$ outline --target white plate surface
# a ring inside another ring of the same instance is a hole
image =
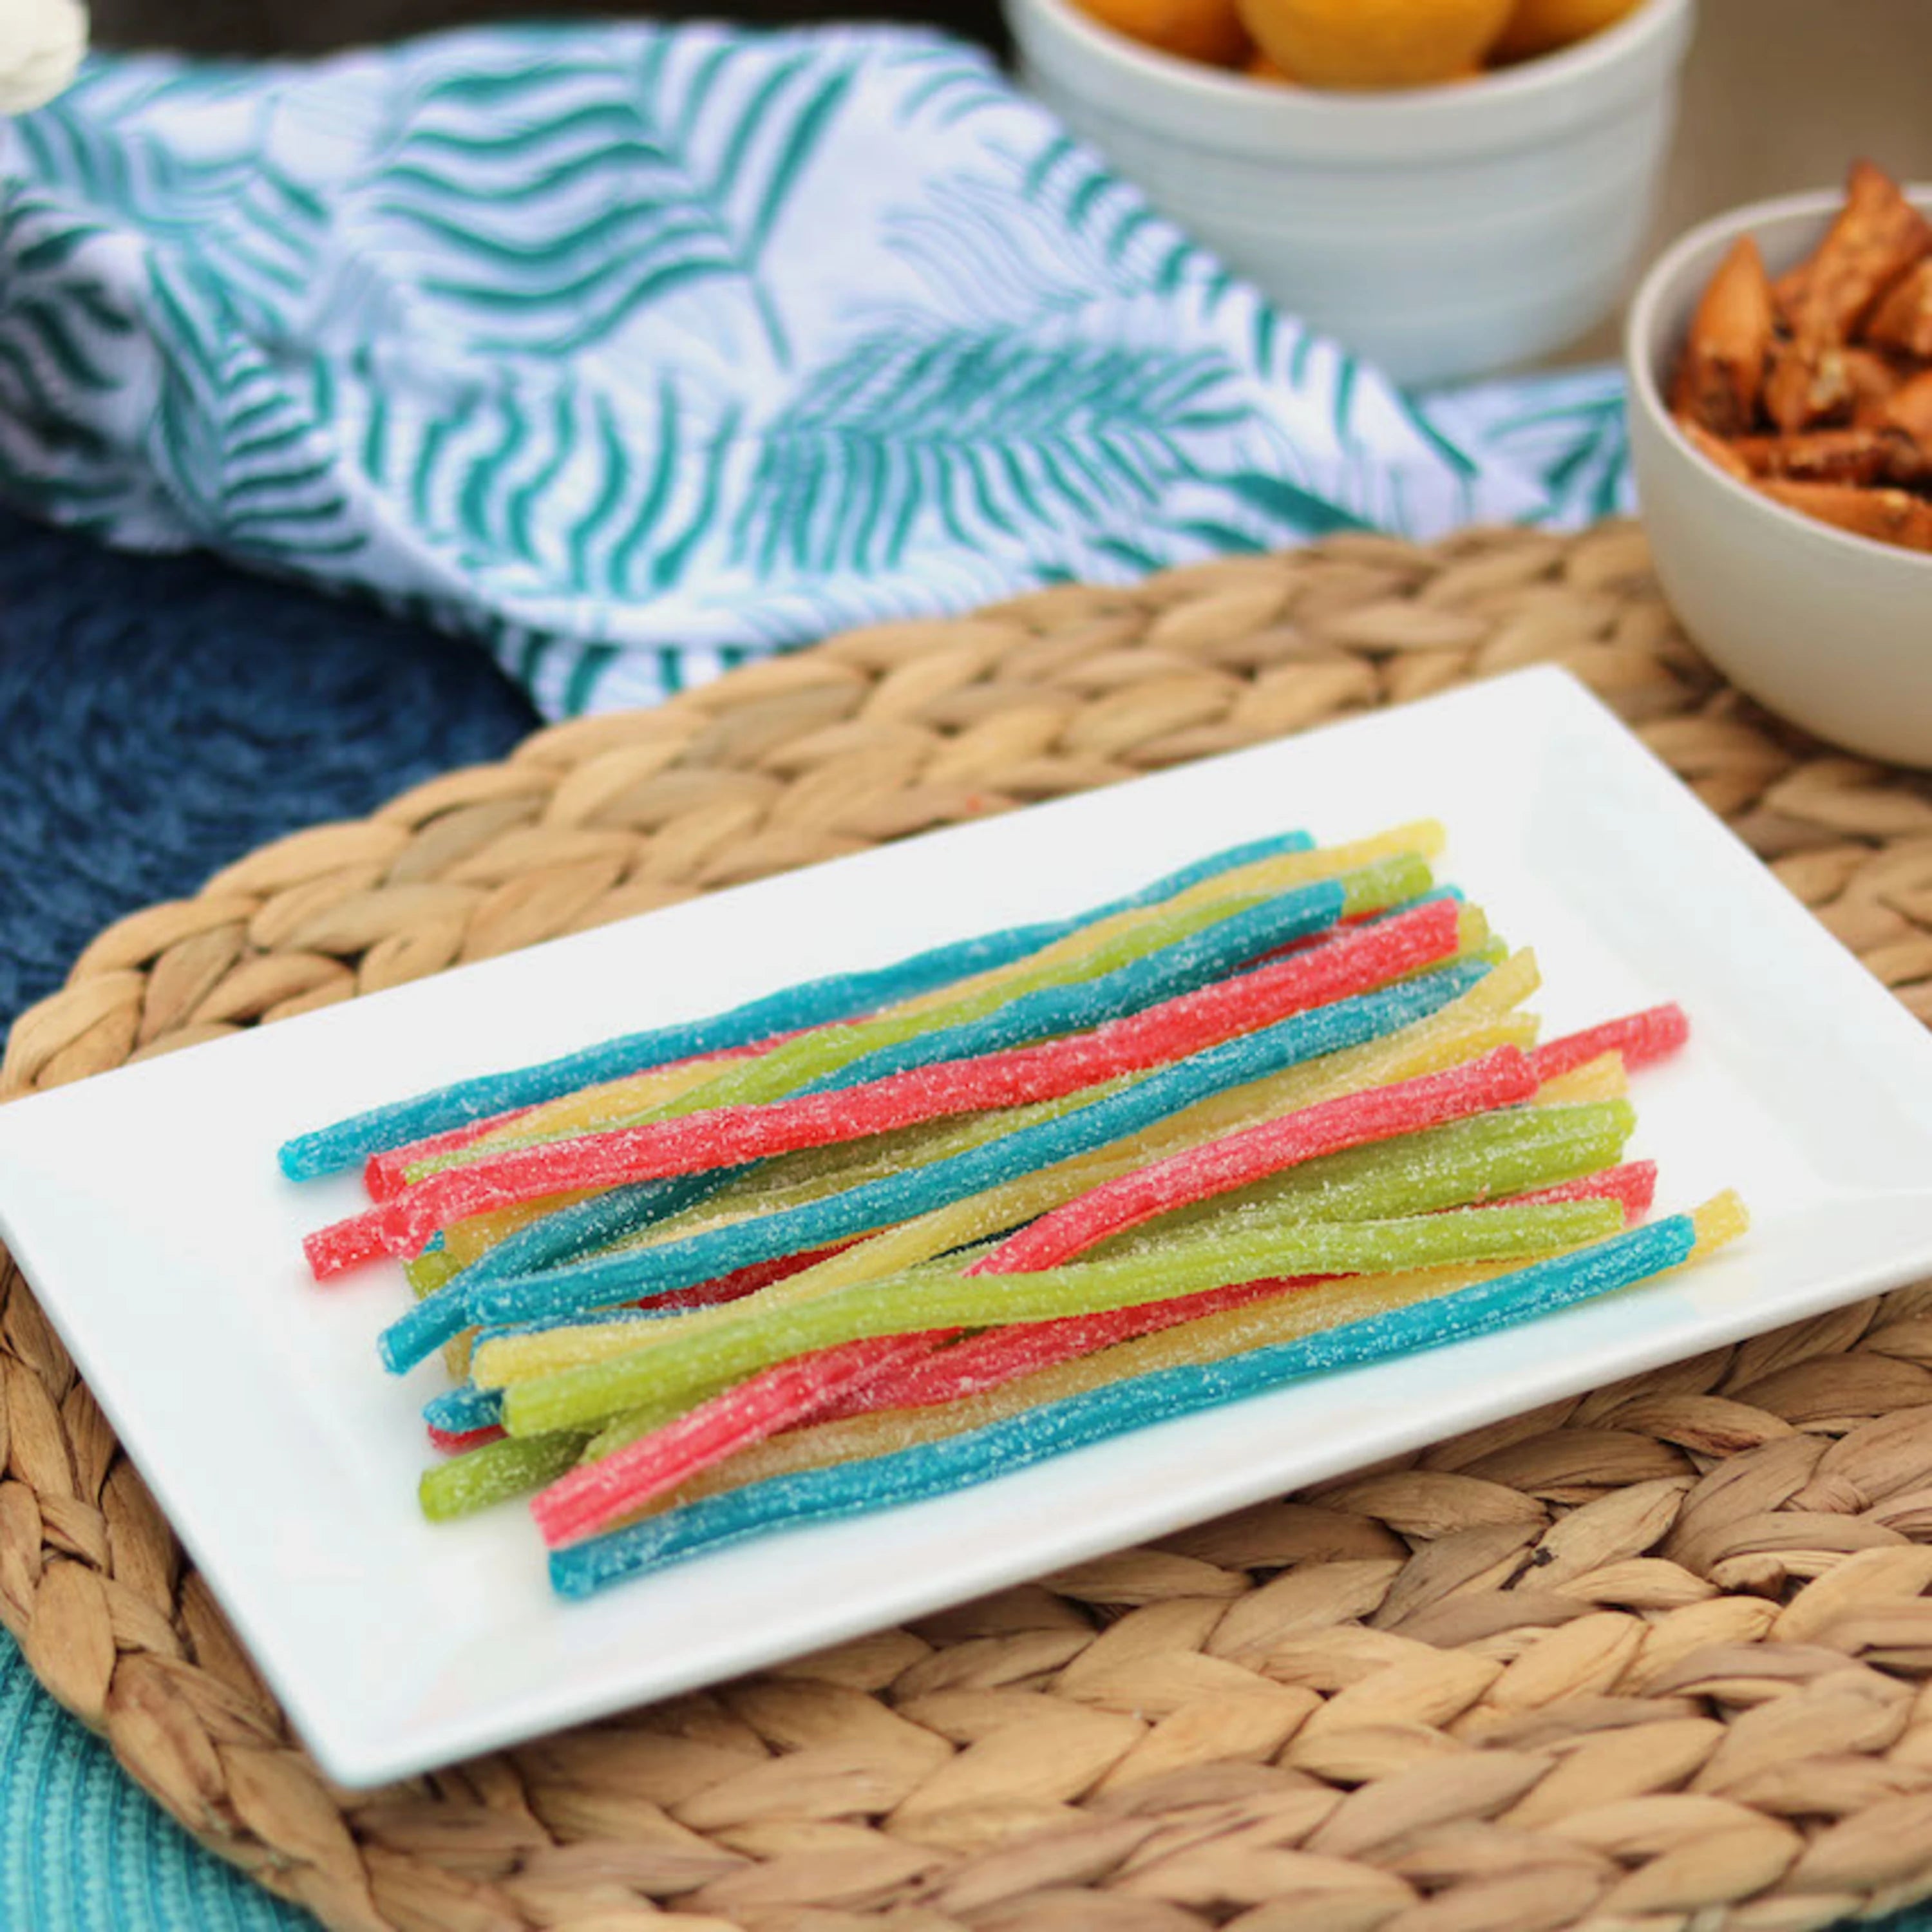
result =
[[[118,1072],[0,1109],[0,1226],[116,1430],[326,1771],[347,1784],[370,1784],[807,1652],[1932,1271],[1932,1039],[1604,710],[1562,674],[1541,669],[1243,753],[792,874]],[[274,1150],[289,1135],[387,1097],[748,998],[798,978],[886,961],[952,936],[1083,907],[1228,844],[1300,824],[1328,842],[1431,814],[1450,829],[1444,870],[1544,966],[1538,1009],[1554,1030],[1672,998],[1692,1015],[1691,1049],[1641,1079],[1638,1150],[1662,1163],[1661,1211],[1736,1185],[1756,1216],[1748,1240],[1706,1266],[1504,1335],[1298,1387],[1082,1451],[973,1492],[878,1517],[767,1539],[568,1606],[550,1596],[537,1536],[519,1509],[438,1529],[416,1514],[423,1401],[441,1370],[392,1379],[376,1365],[376,1334],[406,1303],[398,1274],[376,1269],[324,1292],[304,1277],[300,1235],[358,1204],[352,1180],[298,1188],[279,1179]]]

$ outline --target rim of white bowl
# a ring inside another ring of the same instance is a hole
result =
[[[1623,332],[1623,356],[1630,405],[1641,409],[1672,447],[1690,460],[1721,491],[1791,533],[1794,541],[1806,541],[1846,554],[1886,558],[1906,569],[1932,574],[1932,554],[1847,532],[1784,505],[1730,476],[1706,457],[1682,432],[1665,404],[1658,368],[1642,346],[1653,333],[1659,310],[1689,293],[1682,285],[1697,258],[1745,234],[1762,235],[1773,225],[1827,221],[1844,206],[1841,189],[1810,190],[1743,206],[1703,222],[1680,236],[1646,269],[1628,308]],[[1907,200],[1932,216],[1932,183],[1900,184]]]
[[[1022,23],[1034,21],[1122,80],[1187,112],[1238,115],[1243,134],[1288,136],[1334,158],[1406,161],[1448,140],[1465,152],[1516,143],[1610,77],[1641,82],[1655,66],[1676,67],[1688,45],[1696,0],[1643,0],[1626,16],[1570,46],[1467,80],[1414,88],[1353,92],[1286,86],[1211,67],[1143,45],[1088,15],[1072,0],[1006,0],[1023,52],[1030,54]]]

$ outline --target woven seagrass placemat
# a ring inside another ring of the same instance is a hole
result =
[[[1004,1928],[1346,1932],[1793,1932],[1932,1894],[1932,1287],[1913,1288],[1539,1412],[1370,1472],[768,1673],[371,1794],[333,1790],[298,1747],[14,1269],[0,1280],[0,1614],[40,1679],[192,1832],[334,1927],[434,1932]],[[365,822],[322,826],[250,854],[182,901],[122,920],[87,948],[66,988],[14,1027],[0,1087],[11,1096],[753,877],[1268,737],[1538,660],[1564,663],[1610,701],[1914,1011],[1932,1019],[1932,786],[1823,752],[1754,712],[1686,644],[1658,596],[1638,532],[1612,525],[1576,538],[1477,532],[1432,548],[1353,536],[1278,558],[1228,560],[1120,590],[1061,587],[966,618],[882,626],[740,673],[658,710],[542,731],[507,760],[418,787]]]

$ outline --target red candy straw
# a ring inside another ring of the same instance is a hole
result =
[[[531,1509],[546,1542],[554,1546],[599,1528],[728,1456],[781,1431],[815,1419],[827,1401],[892,1367],[928,1352],[944,1339],[944,1333],[869,1338],[801,1357],[761,1372],[598,1462],[581,1466],[550,1484],[532,1499]]]
[[[1514,1047],[1504,1047],[1462,1066],[1320,1102],[1158,1161],[1099,1186],[1029,1224],[975,1263],[968,1272],[985,1274],[1021,1274],[1058,1265],[1102,1240],[1167,1212],[1244,1186],[1312,1158],[1426,1128],[1532,1098],[1539,1084],[1528,1058]]]
[[[418,1142],[371,1155],[364,1164],[363,1178],[365,1190],[372,1201],[380,1202],[392,1198],[407,1186],[406,1168],[419,1161],[458,1150],[536,1111],[533,1107],[523,1107],[484,1117]]]
[[[1551,1204],[1592,1198],[1617,1200],[1624,1209],[1627,1220],[1634,1224],[1649,1209],[1654,1200],[1658,1171],[1654,1162],[1644,1160],[1618,1166],[1547,1187],[1508,1197],[1506,1202],[1496,1203],[1514,1207]]]
[[[546,1144],[432,1175],[394,1200],[308,1237],[304,1247],[318,1280],[386,1255],[414,1255],[446,1223],[545,1196],[715,1168],[894,1130],[947,1114],[1009,1108],[1058,1098],[1112,1078],[1158,1066],[1302,1011],[1363,992],[1415,968],[1452,956],[1460,944],[1459,908],[1441,900],[1340,938],[1300,956],[1220,982],[1078,1036],[917,1069],[844,1089],[758,1105],[722,1107],[646,1126]]]
[[[502,1438],[506,1432],[500,1427],[492,1424],[468,1431],[450,1432],[429,1424],[426,1430],[431,1445],[436,1450],[454,1456]]]
[[[1668,1004],[1628,1015],[1547,1042],[1532,1052],[1530,1060],[1539,1083],[1548,1082],[1612,1050],[1622,1056],[1628,1070],[1665,1057],[1682,1048],[1688,1037],[1688,1019],[1676,1004]]]
[[[453,1128],[439,1134],[372,1154],[364,1165],[364,1188],[371,1199],[380,1202],[394,1198],[410,1186],[406,1170],[422,1162],[463,1149],[493,1132],[542,1110],[538,1106],[514,1108]],[[708,1060],[722,1061],[746,1058],[767,1052],[796,1035],[784,1034],[743,1046],[724,1049],[702,1057]],[[687,1060],[674,1061],[649,1070],[653,1075],[691,1064]]]

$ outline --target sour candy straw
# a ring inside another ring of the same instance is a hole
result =
[[[358,1164],[371,1154],[509,1110],[559,1099],[587,1085],[622,1077],[674,1061],[695,1058],[926,995],[1045,952],[1070,938],[1163,901],[1184,900],[1188,892],[1270,859],[1309,852],[1312,841],[1296,832],[1232,848],[1076,917],[1006,928],[940,946],[871,971],[836,974],[785,988],[723,1013],[619,1037],[532,1066],[476,1076],[369,1110],[287,1142],[280,1154],[284,1173],[292,1180],[319,1178]],[[1417,827],[1418,849],[1440,849],[1440,827]]]
[[[1486,968],[1448,968],[1375,994],[1318,1009],[1192,1057],[1061,1118],[1028,1127],[970,1152],[772,1216],[740,1222],[669,1244],[457,1289],[454,1283],[423,1299],[382,1334],[383,1359],[400,1372],[464,1328],[598,1308],[710,1279],[754,1261],[869,1232],[1139,1132],[1216,1094],[1395,1030],[1441,1008],[1472,986]]]
[[[1382,1140],[1532,1097],[1538,1084],[1524,1055],[1506,1048],[1466,1066],[1322,1102],[1147,1165],[1099,1187],[1021,1229],[974,1265],[975,1273],[1020,1274],[1064,1262],[1124,1230],[1198,1201],[1237,1190],[1300,1162],[1353,1145]]]
[[[892,1262],[894,1268],[1010,1228],[1129,1166],[1291,1107],[1453,1065],[1507,1043],[1526,1050],[1534,1042],[1535,1022],[1512,1010],[1535,992],[1539,978],[1533,955],[1525,950],[1505,958],[1438,1014],[1398,1030],[1390,1038],[1346,1050],[1200,1102],[1148,1132],[1124,1154],[1119,1149],[1080,1156],[982,1195],[990,1219],[981,1222],[975,1210],[935,1210],[908,1226],[909,1240],[932,1228],[936,1245]],[[526,1228],[532,1208],[457,1224],[446,1233],[448,1245],[476,1270],[450,1286],[456,1290],[613,1250],[619,1243],[656,1234],[730,1203],[761,1210],[763,1171],[752,1168],[722,1184],[706,1207],[659,1208],[650,1195],[657,1182],[614,1191],[607,1208],[592,1200],[548,1217],[549,1234]],[[979,1134],[980,1122],[914,1130],[930,1136]],[[851,1158],[836,1152],[788,1157],[792,1162],[816,1163]],[[515,1238],[516,1248],[481,1258],[482,1250]],[[952,1232],[955,1222],[971,1222],[965,1233]],[[1003,1133],[998,1116],[986,1118]],[[580,1239],[572,1231],[589,1222]]]
[[[1100,1388],[971,1434],[855,1464],[788,1477],[670,1510],[610,1534],[551,1554],[552,1585],[566,1598],[580,1598],[626,1576],[648,1573],[777,1528],[851,1516],[953,1492],[1158,1420],[1172,1420],[1274,1389],[1308,1375],[1357,1366],[1488,1334],[1634,1283],[1689,1260],[1703,1234],[1711,1245],[1742,1231],[1743,1214],[1734,1196],[1720,1196],[1695,1216],[1678,1215],[1437,1299],[1212,1364],[1184,1366]]]
[[[1213,1096],[1126,1141],[1022,1174],[898,1222],[764,1292],[760,1306],[779,1306],[898,1272],[1000,1233],[1139,1163],[1282,1108],[1306,1105],[1376,1080],[1416,1076],[1507,1045],[1522,1044],[1529,1021],[1506,1012],[1506,1004],[1534,989],[1534,963],[1519,955],[1434,1016],[1389,1036]],[[1585,1137],[1570,1156],[1555,1152],[1558,1166],[1512,1171],[1511,1186],[1556,1179],[1616,1159],[1634,1118],[1627,1108],[1578,1127]],[[1432,1196],[1426,1188],[1414,1195],[1390,1196],[1383,1213],[1404,1214],[1454,1203],[1460,1196]],[[599,1324],[579,1324],[556,1346],[569,1351],[588,1338],[598,1358],[610,1350],[598,1340]],[[681,1333],[694,1332],[711,1317],[694,1312],[679,1324]],[[1372,1219],[1372,1196],[1361,1196],[1348,1214]],[[1310,1212],[1334,1219],[1346,1211],[1324,1199]],[[1346,1154],[1326,1159],[1322,1172],[1354,1158]],[[1181,1222],[1207,1210],[1184,1210],[1174,1219]]]
[[[586,1440],[580,1434],[529,1439],[500,1438],[424,1471],[418,1484],[418,1500],[424,1514],[431,1521],[442,1521],[469,1514],[554,1480],[572,1468]]]
[[[1606,1053],[1616,1052],[1627,1068],[1634,1069],[1665,1057],[1682,1048],[1688,1038],[1688,1022],[1682,1008],[1674,1004],[1666,1004],[1630,1014],[1552,1040],[1538,1048],[1532,1059],[1540,1080],[1548,1082]]]
[[[1099,1256],[1157,1257],[1174,1235],[1239,1232],[1251,1235],[1309,1220],[1329,1221],[1400,1218],[1481,1202],[1502,1194],[1514,1205],[1544,1204],[1516,1192],[1558,1176],[1582,1176],[1564,1189],[1551,1190],[1553,1200],[1610,1198],[1626,1210],[1634,1195],[1648,1204],[1641,1181],[1604,1182],[1594,1171],[1616,1160],[1634,1121],[1627,1102],[1561,1109],[1523,1109],[1472,1120],[1394,1142],[1328,1157],[1273,1184],[1267,1196],[1190,1211],[1172,1227],[1142,1230],[1104,1244]],[[478,1371],[494,1388],[630,1352],[639,1346],[640,1331],[635,1322],[586,1324],[537,1334],[490,1330],[482,1338]],[[615,1419],[599,1433],[591,1453],[606,1454],[657,1426],[662,1412],[656,1408]],[[1115,1324],[1114,1340],[1132,1331],[1144,1310],[1136,1308],[1032,1326],[1030,1332]],[[657,1334],[685,1341],[705,1327],[688,1320]],[[980,1344],[974,1342],[946,1352],[946,1361]]]
[[[430,1178],[398,1197],[310,1237],[304,1245],[319,1278],[383,1253],[416,1252],[444,1224],[540,1197],[745,1165],[756,1160],[892,1131],[943,1115],[1029,1106],[1154,1067],[1452,955],[1462,943],[1462,917],[1453,902],[1438,902],[1274,965],[1219,978],[1256,946],[1244,938],[1230,954],[1220,935],[1247,921],[1234,919],[1199,937],[1198,955],[1214,960],[1216,981],[1072,1036],[896,1073],[865,1084],[754,1106],[719,1108],[649,1125],[530,1148]],[[1284,912],[1286,899],[1259,910]]]
[[[745,1319],[711,1328],[681,1342],[674,1335],[632,1354],[517,1384],[505,1391],[502,1421],[512,1435],[535,1434],[596,1422],[645,1400],[670,1401],[687,1390],[706,1392],[782,1360],[849,1340],[924,1330],[994,1326],[1121,1306],[1232,1282],[1284,1274],[1371,1274],[1545,1252],[1594,1239],[1622,1219],[1610,1203],[1580,1202],[1525,1209],[1486,1208],[1385,1222],[1296,1224],[1253,1234],[1209,1234],[1160,1252],[1018,1275],[964,1276],[943,1264],[778,1310],[746,1310]]]
[[[806,1420],[839,1399],[932,1352],[943,1338],[922,1334],[864,1340],[776,1365],[691,1409],[618,1454],[557,1474],[532,1505],[544,1540],[554,1544],[608,1524],[744,1448]]]
[[[1214,1312],[1049,1366],[949,1402],[867,1412],[802,1426],[742,1452],[646,1509],[678,1506],[699,1497],[799,1470],[856,1460],[964,1434],[1118,1381],[1186,1364],[1214,1362],[1474,1286],[1507,1271],[1507,1264],[1490,1264],[1382,1276],[1250,1286],[1276,1290],[1255,1298],[1243,1297]],[[601,1452],[601,1435],[584,1450],[587,1458]]]

